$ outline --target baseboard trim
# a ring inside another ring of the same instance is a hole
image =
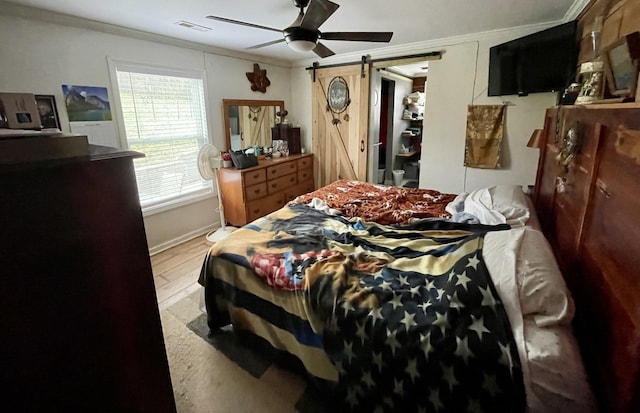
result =
[[[190,232],[181,236],[165,242],[150,248],[149,249],[149,255],[151,256],[159,253],[175,246],[199,236],[203,236],[217,227],[213,224]]]

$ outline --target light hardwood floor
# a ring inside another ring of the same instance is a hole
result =
[[[151,260],[158,303],[160,310],[164,309],[200,288],[200,286],[197,281],[205,256],[212,244],[203,235],[151,256]]]

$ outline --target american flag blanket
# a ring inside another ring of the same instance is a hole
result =
[[[507,316],[483,261],[482,248],[485,231],[505,228],[478,226],[433,220],[409,226],[385,226],[340,216],[331,216],[302,205],[290,205],[236,231],[226,240],[213,246],[209,255],[248,269],[277,295],[279,305],[288,308],[281,300],[284,295],[303,302],[296,311],[307,313],[294,315],[304,320],[318,320],[313,329],[327,357],[337,372],[338,391],[345,402],[345,410],[368,412],[422,411],[427,412],[524,412],[525,398],[520,361]],[[216,273],[205,262],[199,282],[213,289]],[[243,303],[233,302],[238,287],[234,287],[234,292],[226,297],[236,309]],[[246,286],[247,282],[224,280],[226,291],[229,283]],[[249,312],[259,313],[257,306]]]

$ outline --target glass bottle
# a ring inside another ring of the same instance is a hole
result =
[[[594,21],[590,35],[591,39],[592,53],[592,61],[600,60],[600,44],[602,25],[602,16],[597,16]]]

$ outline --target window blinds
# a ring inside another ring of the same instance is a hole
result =
[[[116,73],[124,127],[128,148],[145,154],[144,158],[134,160],[141,204],[143,208],[157,206],[187,198],[200,193],[211,192],[211,184],[200,177],[197,166],[197,154],[201,145],[208,141],[203,80],[201,76],[186,73],[167,72],[166,70],[126,65],[116,65]]]

